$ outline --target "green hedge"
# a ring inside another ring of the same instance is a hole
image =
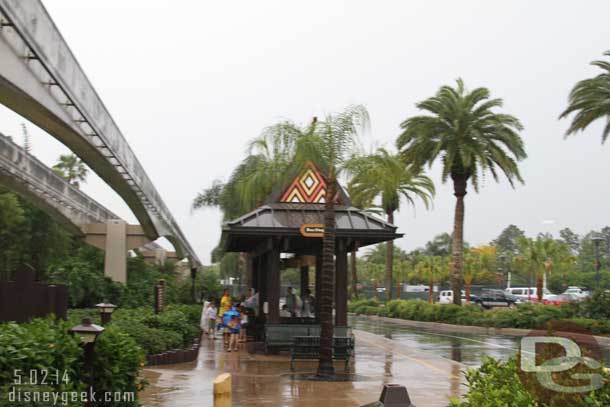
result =
[[[68,332],[73,325],[69,322],[48,318],[34,320],[26,324],[0,323],[0,405],[20,406],[43,405],[52,405],[52,402],[47,404],[38,404],[24,399],[13,401],[8,398],[13,389],[22,394],[26,391],[41,392],[59,392],[63,394],[86,391],[87,386],[85,382],[87,375],[84,369],[83,350],[77,337]],[[125,403],[104,403],[108,406],[137,406],[137,393],[146,384],[138,377],[144,361],[144,354],[133,338],[114,327],[108,327],[95,343],[94,370],[94,387],[97,393],[106,392],[133,392],[136,401]],[[15,385],[17,376],[24,375],[22,382],[26,383],[31,371],[38,371],[38,380],[35,384]],[[41,384],[44,371],[49,374],[45,384]],[[59,372],[60,380],[51,377],[56,370]],[[61,380],[65,373],[67,380]],[[77,403],[68,405],[81,405]]]
[[[533,329],[543,327],[550,321],[564,320],[574,323],[587,329],[596,334],[610,333],[610,319],[583,318],[582,315],[600,315],[605,310],[597,304],[598,298],[583,303],[560,306],[533,304],[523,304],[515,309],[501,308],[486,310],[474,305],[467,305],[459,306],[452,304],[443,305],[437,304],[430,304],[421,300],[391,300],[383,305],[373,300],[363,300],[351,302],[348,307],[349,311],[358,314],[384,316],[408,320],[438,322],[460,325],[466,325],[503,328],[514,328]],[[584,312],[591,309],[598,310],[595,312]]]
[[[512,357],[506,363],[490,358],[485,358],[482,365],[479,369],[468,369],[466,374],[469,390],[464,396],[462,402],[456,398],[451,401],[449,407],[548,407],[549,405],[540,401],[524,387],[517,372],[517,365],[516,358]],[[610,405],[610,386],[606,385],[600,389],[588,394],[578,395],[576,400],[569,399],[569,405],[575,407],[598,407]],[[566,395],[556,394],[557,398],[550,401],[553,405],[566,405],[567,400],[560,398]],[[610,374],[604,373],[606,384],[610,379]]]
[[[150,307],[126,308],[119,308],[112,315],[112,321],[110,325],[133,338],[146,354],[157,354],[173,349],[189,347],[199,336],[200,332],[199,324],[202,306],[197,304],[193,305],[171,304],[160,314],[155,314]],[[68,317],[71,324],[77,324],[85,317],[90,317],[94,322],[100,324],[98,309],[78,309],[69,311]]]

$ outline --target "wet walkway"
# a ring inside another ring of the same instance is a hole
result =
[[[352,368],[355,380],[348,382],[320,382],[304,380],[302,375],[315,372],[316,362],[298,361],[296,372],[290,372],[288,355],[251,355],[244,351],[236,353],[226,353],[222,351],[220,341],[205,341],[201,349],[197,363],[147,368],[145,374],[152,386],[142,394],[142,405],[149,407],[169,407],[212,406],[212,381],[219,373],[228,372],[233,375],[233,406],[285,406],[304,407],[325,405],[340,406],[359,406],[377,400],[383,383],[398,383],[407,385],[412,401],[419,406],[446,406],[449,395],[458,395],[461,389],[461,372],[465,365],[443,357],[409,348],[389,339],[357,329],[355,333],[357,342],[356,357]],[[343,364],[338,362],[336,366],[338,372],[342,372]]]
[[[243,350],[236,353],[227,353],[222,350],[221,341],[204,340],[196,363],[146,368],[144,373],[152,385],[142,394],[142,404],[147,407],[191,407],[212,406],[212,382],[219,373],[228,372],[233,376],[233,406],[244,407],[278,406],[283,407],[359,406],[377,400],[384,383],[395,383],[407,386],[412,402],[419,407],[445,407],[450,396],[458,396],[465,390],[463,372],[466,368],[479,366],[484,355],[504,360],[516,353],[518,338],[514,336],[442,332],[429,329],[408,327],[400,324],[361,317],[354,317],[349,319],[356,337],[356,357],[351,369],[355,379],[348,382],[320,382],[305,380],[304,376],[315,372],[317,362],[297,361],[296,372],[290,372],[289,355],[252,355]],[[343,363],[336,362],[337,372],[343,372]]]

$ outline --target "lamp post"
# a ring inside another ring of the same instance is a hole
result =
[[[75,326],[70,329],[71,332],[79,336],[84,347],[84,363],[85,371],[88,371],[89,393],[90,400],[93,393],[94,372],[93,367],[94,345],[97,338],[104,330],[103,326],[96,325],[92,323],[90,318],[84,318],[80,324]]]
[[[595,259],[596,281],[596,285],[599,290],[600,286],[601,278],[600,271],[601,265],[599,255],[599,245],[602,241],[606,240],[601,236],[602,235],[596,234],[590,239],[593,241],[595,250]]]
[[[102,326],[104,326],[111,322],[111,316],[114,311],[117,307],[116,305],[110,303],[106,300],[102,301],[104,302],[94,305],[98,309],[100,313],[101,321]]]
[[[192,285],[191,287],[191,297],[194,304],[196,302],[195,293],[195,283],[197,272],[197,268],[194,267],[190,269],[191,274]]]

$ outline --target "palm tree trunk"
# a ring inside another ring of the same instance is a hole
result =
[[[397,278],[396,287],[396,299],[400,299],[401,291],[401,283]]]
[[[537,278],[537,286],[536,284],[537,290],[537,296],[540,303],[542,303],[543,297],[543,277],[542,275],[538,275]]]
[[[355,250],[351,252],[350,257],[351,265],[350,263],[351,271],[351,291],[352,297],[357,299],[358,297],[357,284],[357,275],[356,252]]]
[[[433,303],[433,295],[434,283],[433,279],[429,279],[429,284],[428,299],[428,303],[431,304]]]
[[[324,214],[324,232],[322,252],[322,270],[320,287],[321,291],[319,298],[319,314],[321,327],[320,338],[320,355],[317,375],[323,377],[330,377],[334,376],[334,369],[332,361],[332,346],[334,331],[332,316],[335,264],[334,260],[335,250],[335,223],[334,200],[337,188],[336,179],[330,176],[327,185],[327,190]]]
[[[462,271],[463,243],[464,208],[464,197],[466,193],[467,177],[464,175],[452,174],[452,178],[454,183],[454,194],[456,197],[456,202],[454,218],[454,227],[452,239],[452,261],[450,265],[450,271],[451,285],[453,293],[453,303],[457,305],[461,305]]]
[[[388,301],[392,298],[392,286],[393,262],[394,248],[394,244],[393,240],[389,240],[386,244],[386,253],[385,276],[385,284]],[[393,212],[389,211],[387,214],[387,219],[388,223],[393,224],[394,222]]]
[[[466,304],[469,304],[470,302],[471,287],[471,283],[469,282],[465,282],[465,292]]]

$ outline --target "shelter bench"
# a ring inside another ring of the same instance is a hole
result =
[[[292,371],[294,371],[294,362],[297,360],[312,360],[319,359],[320,355],[319,349],[320,343],[320,336],[294,336],[291,351],[291,359],[290,366]],[[349,372],[349,363],[354,351],[354,341],[353,337],[334,337],[333,339],[332,356],[333,360],[345,360],[345,371]]]

